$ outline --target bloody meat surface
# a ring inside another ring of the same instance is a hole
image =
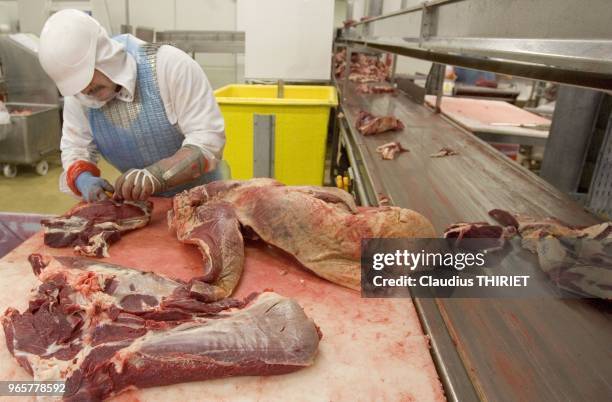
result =
[[[394,142],[387,143],[377,147],[376,151],[381,154],[382,159],[387,160],[391,160],[395,159],[396,155],[403,152],[408,152],[408,149],[404,148],[398,141]]]
[[[404,129],[404,124],[398,119],[393,116],[377,116],[365,111],[360,111],[357,117],[355,125],[359,132],[364,135],[373,135],[383,133],[389,131],[400,131]]]
[[[248,296],[245,300],[227,299],[212,303],[204,302],[193,281],[185,282],[123,267],[75,257],[46,258],[40,255],[32,255],[29,260],[42,285],[31,295],[28,310],[21,312],[9,307],[2,318],[8,349],[20,364],[38,381],[66,381],[65,401],[99,401],[133,387],[141,388],[232,376],[284,374],[311,365],[314,361],[321,335],[317,327],[295,301],[271,292]]]
[[[65,214],[57,218],[42,220],[41,223],[44,228],[44,241],[46,245],[57,248],[66,247],[73,247],[77,254],[94,257],[109,257],[108,249],[110,244],[119,240],[122,233],[143,227],[149,223],[153,206],[152,202],[117,202],[110,200],[91,203],[80,203]]]
[[[396,207],[358,207],[350,194],[340,189],[311,186],[286,186],[272,179],[259,178],[245,181],[221,181],[208,184],[183,192],[174,198],[173,209],[169,214],[169,223],[176,231],[179,240],[198,246],[202,252],[206,281],[213,286],[217,296],[228,296],[236,284],[242,271],[242,249],[238,243],[239,234],[236,228],[241,228],[244,237],[259,239],[292,255],[306,268],[315,274],[334,283],[354,289],[360,289],[360,265],[361,239],[373,237],[434,237],[435,233],[430,222],[417,212]],[[218,230],[229,234],[212,236]]]

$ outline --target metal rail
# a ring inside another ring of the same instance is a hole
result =
[[[417,44],[406,42],[402,44],[384,41],[345,38],[338,41],[351,45],[356,44],[379,50],[438,63],[458,66],[533,79],[557,82],[567,84],[600,89],[612,90],[612,60],[603,59],[595,63],[598,65],[590,71],[580,70],[571,67],[571,59],[579,66],[581,61],[575,58],[568,59],[562,63],[568,67],[559,67],[554,65],[536,64],[518,60],[489,58],[484,56],[477,56],[476,53],[483,54],[487,52],[481,49],[471,55],[448,52],[435,49],[422,48]],[[543,55],[541,59],[548,59],[557,57]],[[612,48],[612,43],[605,46]],[[524,55],[516,58],[528,57]]]
[[[568,0],[541,0],[502,2],[491,0],[442,0],[428,2],[381,15],[369,17],[343,29],[337,42],[350,46],[358,45],[372,49],[440,63],[534,79],[600,89],[612,90],[612,31],[608,28],[612,13],[609,3],[603,0],[594,0],[585,8],[579,3]],[[545,16],[548,24],[540,23]]]
[[[350,138],[351,134],[350,126],[348,124],[345,119],[341,119],[340,124],[340,130],[341,142],[345,147],[347,151],[347,155],[350,164],[353,168],[352,170],[356,193],[361,205],[366,206],[377,205],[377,201],[371,200],[368,194],[361,171],[363,167],[363,156],[361,155],[359,150],[354,148],[354,141]]]
[[[356,26],[370,23],[394,17],[411,13],[424,10],[422,8],[429,8],[439,6],[444,4],[458,2],[467,0],[435,0],[431,1],[427,1],[415,6],[404,8],[400,10],[384,14],[379,16],[373,17],[368,18],[351,24],[352,26]]]

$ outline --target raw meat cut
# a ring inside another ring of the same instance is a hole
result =
[[[496,209],[489,211],[489,215],[507,228],[511,227],[515,229],[522,239],[523,246],[531,251],[535,252],[538,240],[549,237],[600,240],[608,239],[612,234],[612,222],[607,222],[586,227],[576,227],[565,223],[555,218],[536,218],[521,214],[513,214],[507,211]]]
[[[553,283],[561,289],[586,297],[594,297],[608,300],[612,300],[612,222],[606,222],[586,227],[576,227],[565,223],[555,218],[546,218],[540,219],[520,214],[513,214],[503,210],[496,209],[489,212],[492,217],[502,224],[515,228],[521,238],[521,246],[537,255],[540,268],[546,273]]]
[[[513,237],[516,232],[513,228],[506,228],[496,225],[492,225],[486,222],[473,222],[475,223],[460,222],[450,226],[444,231],[443,238],[456,238],[455,244],[459,245],[463,239],[479,239],[478,247],[480,246],[484,249],[492,251],[503,247],[506,239]]]
[[[458,153],[450,148],[446,147],[443,147],[437,152],[430,155],[430,157],[436,158],[450,156],[454,155],[458,155]]]
[[[488,212],[488,215],[494,219],[499,223],[506,227],[511,226],[518,230],[518,222],[514,216],[508,212],[500,209],[493,209]]]
[[[395,159],[396,154],[404,152],[408,152],[408,149],[404,148],[399,142],[389,142],[376,148],[376,151],[381,154],[383,160],[391,160]]]
[[[390,86],[376,85],[361,84],[356,87],[357,92],[364,94],[378,94],[387,93],[396,94],[396,88]]]
[[[580,228],[569,225],[555,218],[548,218],[538,219],[527,215],[515,214],[499,209],[493,209],[487,213],[503,226],[493,225],[487,222],[457,223],[450,226],[444,231],[444,237],[460,238],[509,238],[517,234],[521,236],[524,248],[534,251],[537,240],[548,237],[583,238],[598,240],[605,239],[612,235],[612,223],[610,222]]]
[[[91,203],[80,203],[65,214],[57,218],[42,220],[41,223],[44,228],[44,243],[49,246],[58,248],[72,246],[77,254],[94,257],[109,257],[108,248],[111,243],[118,241],[121,237],[121,233],[143,227],[149,223],[153,206],[152,202],[117,202],[110,200]]]
[[[349,77],[350,81],[359,83],[378,82],[386,81],[390,73],[390,65],[384,62],[376,55],[372,55],[355,52],[351,52],[351,65]],[[344,77],[346,67],[346,49],[343,49],[334,55],[334,69],[336,78]]]
[[[492,225],[486,222],[475,222],[471,223],[463,222],[450,225],[444,232],[444,238],[456,238],[460,240],[463,238],[504,238],[504,228],[497,225]]]
[[[489,210],[489,215],[503,226],[491,225],[485,222],[469,223],[460,223],[450,226],[445,232],[445,237],[457,238],[457,242],[464,238],[497,239],[499,247],[503,246],[504,240],[518,234],[520,238],[522,247],[537,255],[540,268],[558,288],[586,297],[594,297],[612,300],[612,222],[606,222],[586,227],[574,227],[554,218],[537,218],[520,214],[515,214],[499,209]]]
[[[552,236],[544,238],[532,243],[531,248],[535,249],[540,267],[557,287],[566,291],[585,297],[594,297],[612,301],[612,234],[609,233],[606,238],[596,240],[590,237],[576,238],[559,238]]]
[[[133,387],[141,388],[241,375],[271,375],[291,372],[313,364],[321,335],[317,327],[296,302],[270,292],[248,298],[244,301],[229,299],[214,303],[203,303],[195,289],[186,283],[122,267],[74,257],[60,257],[48,260],[39,255],[32,255],[30,259],[32,266],[42,283],[32,296],[27,310],[22,313],[12,308],[8,308],[2,319],[8,348],[20,364],[38,381],[66,381],[65,401],[99,401]]]
[[[357,117],[355,125],[359,132],[365,135],[372,135],[382,133],[388,131],[399,131],[404,129],[403,123],[398,119],[392,116],[385,116],[379,117],[365,111],[360,111]]]
[[[231,205],[246,237],[255,237],[292,255],[305,267],[317,275],[337,284],[358,290],[360,286],[360,261],[361,239],[372,237],[434,237],[435,233],[431,223],[423,216],[413,211],[394,207],[363,208],[357,207],[351,195],[341,189],[310,186],[286,186],[272,179],[259,178],[246,181],[218,181],[189,190],[175,196],[174,209],[169,215],[170,226],[177,228],[184,226],[183,217],[199,216],[199,209],[226,203]],[[194,212],[184,212],[184,208],[193,208]],[[189,225],[198,227],[193,220]]]
[[[612,222],[606,222],[586,227],[577,227],[569,225],[554,218],[539,219],[521,214],[512,214],[506,211],[496,209],[488,213],[499,222],[510,227],[515,227],[521,237],[522,246],[537,255],[540,268],[544,271],[555,285],[564,290],[585,297],[594,297],[612,301]]]
[[[204,262],[204,273],[201,279],[203,284],[209,283],[207,292],[209,301],[214,301],[230,296],[241,276],[244,262],[244,248],[242,235],[237,217],[232,205],[221,200],[200,205],[202,197],[199,193],[205,188],[199,187],[187,194],[174,197],[172,210],[168,213],[173,217],[168,221],[176,232],[177,238],[183,243],[196,245],[201,252]]]

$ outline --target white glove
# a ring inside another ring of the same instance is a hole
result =
[[[147,169],[130,169],[118,178],[115,184],[115,197],[126,200],[139,201],[143,201],[147,199],[153,194],[163,189],[162,181]]]

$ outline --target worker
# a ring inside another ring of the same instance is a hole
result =
[[[89,202],[104,200],[114,192],[114,198],[128,200],[146,200],[150,195],[171,196],[185,189],[223,178],[228,168],[221,159],[225,141],[224,121],[206,76],[198,64],[184,52],[172,46],[147,43],[127,34],[111,38],[97,21],[81,11],[68,9],[57,12],[46,21],[40,36],[39,60],[43,68],[56,84],[64,99],[62,138],[60,146],[64,171],[60,179],[60,190],[71,192]],[[99,153],[122,173],[113,186],[101,177],[97,164]]]

